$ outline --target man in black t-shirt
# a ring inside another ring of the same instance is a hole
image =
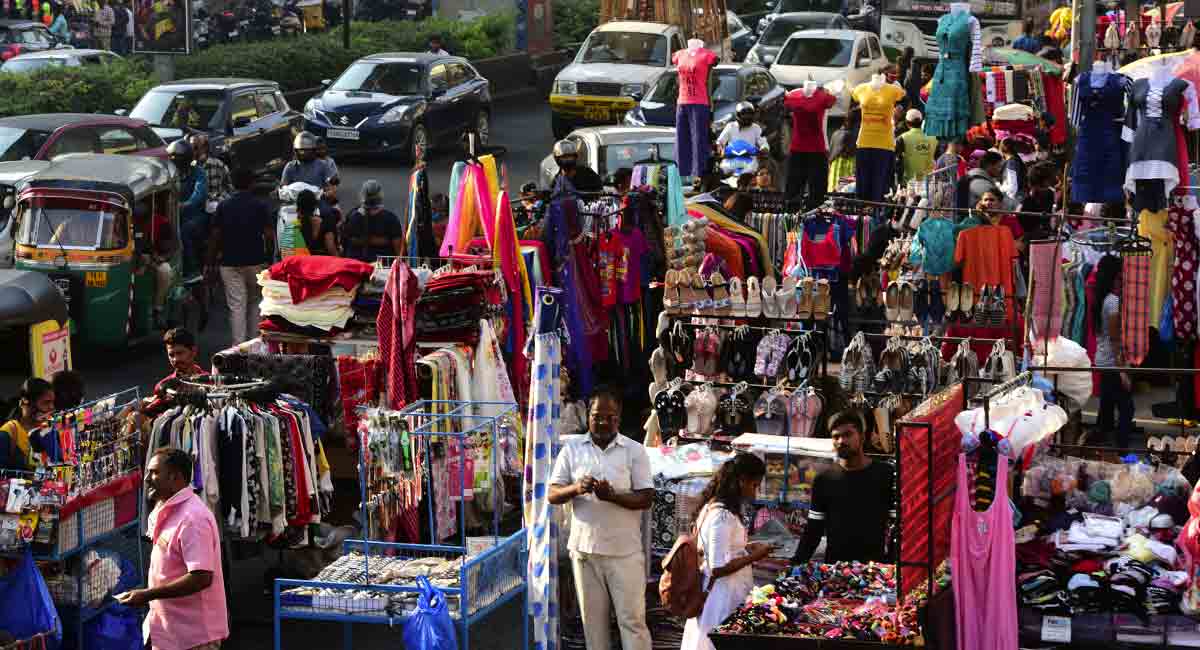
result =
[[[842,411],[831,418],[829,428],[838,460],[837,465],[818,475],[812,487],[812,503],[803,540],[793,559],[794,563],[808,562],[823,537],[827,538],[825,561],[884,561],[888,557],[890,525],[895,516],[894,489],[894,471],[891,464],[872,460],[863,453],[865,420],[857,411]]]
[[[208,267],[219,265],[220,276],[224,285],[231,321],[232,344],[237,345],[247,340],[249,334],[256,331],[259,320],[257,290],[257,274],[270,263],[275,236],[275,224],[270,205],[253,194],[254,172],[245,168],[238,168],[233,174],[234,194],[220,203],[213,217],[208,257]]]
[[[383,207],[383,189],[377,180],[368,180],[363,183],[361,194],[362,204],[348,215],[344,221],[342,236],[345,257],[356,259],[368,263],[374,263],[377,257],[393,255],[398,256],[404,255],[404,226],[399,217]]]

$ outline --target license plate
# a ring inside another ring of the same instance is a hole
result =
[[[103,288],[107,286],[107,271],[90,271],[85,274],[85,287]]]
[[[355,129],[331,128],[327,130],[326,136],[329,138],[351,140],[359,140],[359,132]]]
[[[584,112],[585,119],[593,121],[609,121],[609,110],[605,107],[585,107]]]

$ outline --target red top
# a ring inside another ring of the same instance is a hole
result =
[[[817,88],[811,96],[805,96],[803,89],[795,89],[785,94],[785,107],[791,112],[792,132],[789,151],[793,153],[827,153],[826,121],[825,117],[826,111],[836,103],[836,97],[822,88]]]
[[[717,55],[705,48],[700,48],[695,50],[687,49],[675,52],[671,60],[677,67],[679,80],[678,105],[697,104],[709,105],[708,81],[709,71],[718,62]]]
[[[293,304],[298,304],[311,297],[318,296],[335,286],[339,286],[350,292],[372,273],[373,269],[372,265],[353,259],[319,255],[306,256],[293,256],[271,266],[269,274],[271,279],[288,283]]]

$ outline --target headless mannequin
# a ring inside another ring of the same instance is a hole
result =
[[[856,192],[859,198],[874,201],[880,201],[891,186],[895,167],[895,140],[893,120],[894,107],[906,94],[900,86],[888,83],[885,74],[875,73],[870,80],[854,89],[852,96],[862,107],[862,126],[860,130],[856,155]]]
[[[809,80],[803,84],[803,94],[807,97],[811,97],[818,87],[817,82]]]
[[[705,49],[704,40],[690,37],[685,50],[675,52],[671,60],[678,68],[679,89],[676,120],[676,157],[680,174],[687,176],[700,176],[708,170],[709,152],[711,148],[711,97],[713,68],[718,62],[716,55]]]
[[[692,38],[687,41],[687,48],[689,52],[694,53],[704,46],[704,43],[701,39]]]
[[[826,112],[836,104],[836,98],[813,80],[806,80],[800,89],[790,91],[785,97],[785,105],[791,114],[790,119],[793,127],[792,140],[789,144],[786,194],[789,201],[803,194],[805,209],[812,209],[823,203],[826,195],[828,180],[827,137],[825,132]]]
[[[881,74],[873,74],[870,83],[872,88],[877,91],[881,89],[886,81],[885,75]]]

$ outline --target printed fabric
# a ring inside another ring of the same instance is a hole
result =
[[[404,262],[396,259],[389,275],[376,323],[379,339],[379,352],[384,364],[384,369],[387,385],[387,408],[398,409],[419,396],[414,367],[414,309],[420,291],[416,277]]]
[[[561,403],[560,382],[561,342],[557,333],[535,335],[532,365],[532,374],[527,417],[524,484],[524,511],[527,528],[529,554],[527,570],[529,614],[533,618],[534,648],[552,650],[559,642],[558,595],[558,545],[559,529],[556,521],[557,509],[547,500],[549,479],[560,450],[558,430]]]
[[[1169,210],[1168,230],[1173,234],[1174,246],[1174,263],[1171,279],[1171,295],[1175,305],[1172,310],[1175,338],[1179,340],[1195,340],[1197,336],[1197,312],[1196,289],[1198,254],[1200,248],[1195,229],[1197,206],[1196,199],[1190,195],[1183,196],[1175,195]]]
[[[857,148],[870,148],[891,151],[895,150],[894,121],[894,105],[906,96],[903,89],[896,84],[886,83],[877,88],[870,82],[858,85],[853,91],[852,96],[861,106],[862,119],[857,142]]]
[[[710,70],[717,62],[717,56],[711,51],[705,48],[694,49],[689,48],[675,53],[672,58],[672,62],[677,66],[679,82],[677,105],[697,104],[709,106],[708,78]]]
[[[968,77],[968,57],[974,59],[975,39],[979,29],[978,21],[968,11],[951,11],[939,19],[935,37],[942,55],[938,62],[932,81],[932,88],[926,106],[924,132],[944,141],[963,138],[969,128],[971,119],[971,107]]]
[[[1123,283],[1121,304],[1122,314],[1122,345],[1126,362],[1130,366],[1140,365],[1148,351],[1150,319],[1149,303],[1151,258],[1146,254],[1133,254],[1124,256],[1122,278]]]

